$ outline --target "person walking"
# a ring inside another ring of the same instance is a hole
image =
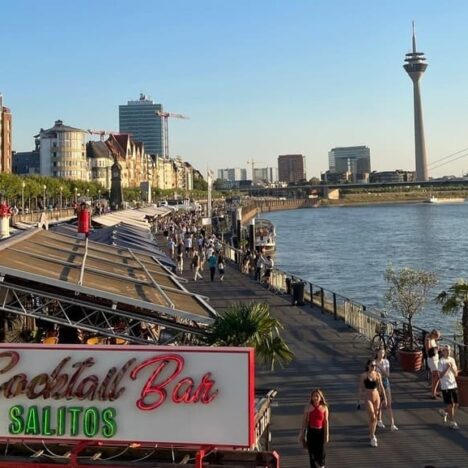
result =
[[[208,264],[210,271],[210,276],[211,282],[213,282],[215,276],[217,263],[217,259],[214,253],[214,251],[212,251],[210,256],[208,258]]]
[[[439,384],[439,371],[438,367],[439,361],[439,355],[438,340],[440,339],[441,335],[439,331],[434,329],[427,335],[425,341],[424,345],[427,358],[427,364],[431,372],[431,392],[430,399],[437,399],[437,391]]]
[[[220,281],[222,281],[224,280],[225,268],[225,263],[222,254],[219,254],[217,261],[218,272],[220,277]]]
[[[329,410],[324,396],[321,390],[316,389],[311,392],[310,399],[304,410],[301,429],[299,436],[300,441],[303,447],[307,449],[309,454],[310,468],[324,468],[326,455],[325,444],[329,442]]]
[[[175,243],[173,239],[172,240],[172,236],[170,239],[169,237],[168,246],[169,254],[171,259],[174,259],[175,247]]]
[[[366,371],[360,375],[359,381],[358,400],[358,410],[360,407],[360,398],[364,396],[364,403],[368,414],[369,422],[369,429],[370,445],[373,447],[378,447],[378,442],[376,436],[376,430],[379,410],[381,403],[380,395],[382,395],[383,401],[383,406],[387,405],[386,395],[380,375],[376,370],[376,366],[377,364],[375,360],[368,360],[366,367]]]
[[[176,271],[181,274],[182,274],[183,270],[183,255],[182,253],[178,253],[177,256],[177,266]]]
[[[445,410],[440,408],[439,412],[442,416],[445,423],[450,418],[449,427],[453,429],[460,429],[455,419],[455,410],[458,403],[458,390],[456,378],[458,371],[456,363],[453,357],[451,357],[451,349],[449,345],[445,345],[442,349],[442,356],[439,361],[438,365],[440,382],[442,392],[443,400],[446,406]]]
[[[194,271],[194,281],[198,280],[196,279],[198,278],[203,279],[202,275],[200,273],[200,259],[197,251],[195,250],[192,257],[191,264]]]
[[[390,427],[391,431],[396,431],[399,429],[395,424],[393,412],[392,407],[392,398],[390,382],[389,378],[390,376],[390,365],[389,361],[386,357],[385,349],[382,348],[378,350],[377,355],[375,360],[376,364],[376,371],[380,374],[383,388],[384,389],[387,402],[387,406],[386,407],[390,421]],[[382,420],[382,406],[380,406],[378,416],[377,426],[381,428],[386,428]]]

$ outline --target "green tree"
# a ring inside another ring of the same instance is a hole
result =
[[[385,300],[388,306],[395,311],[401,314],[403,318],[407,320],[408,326],[408,349],[414,350],[416,344],[413,335],[412,321],[415,316],[422,311],[427,301],[427,297],[429,292],[437,283],[436,275],[432,272],[428,272],[421,270],[416,270],[409,268],[405,268],[395,271],[390,265],[385,272],[384,276],[389,286],[385,293]]]
[[[451,315],[458,314],[461,310],[462,314],[461,320],[463,339],[463,349],[460,353],[461,369],[463,375],[468,375],[468,285],[464,280],[460,280],[450,287],[447,291],[443,291],[436,297],[436,301],[442,304],[442,313]]]
[[[270,315],[269,305],[262,303],[249,302],[236,304],[230,307],[224,312],[219,315],[209,329],[206,339],[207,344],[217,346],[242,346],[254,348],[257,361],[273,370],[277,364],[284,366],[292,361],[294,355],[280,335],[280,331],[283,327],[279,321]]]

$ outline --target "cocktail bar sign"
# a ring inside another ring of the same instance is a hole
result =
[[[0,349],[0,439],[33,439],[63,441],[99,440],[110,443],[131,442],[154,444],[200,445],[250,447],[254,441],[254,361],[253,350],[249,348],[167,347],[139,346],[75,346],[13,345],[1,344]]]

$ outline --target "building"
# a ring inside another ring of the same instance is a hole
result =
[[[34,137],[39,139],[40,165],[40,174],[44,176],[58,177],[70,180],[78,180],[89,181],[89,175],[88,164],[86,154],[86,131],[64,125],[61,120],[56,120],[54,127],[47,130],[41,129],[39,134]]]
[[[11,112],[9,108],[3,106],[3,97],[0,93],[0,172],[5,173],[12,173],[12,116]]]
[[[163,111],[162,105],[155,103],[142,93],[138,101],[128,101],[127,105],[119,105],[119,129],[121,133],[130,134],[135,141],[143,142],[146,151],[150,154],[164,156],[169,156],[164,154],[162,118],[155,113]]]
[[[371,171],[370,154],[370,149],[366,146],[352,146],[350,147],[340,147],[332,148],[328,154],[329,160],[329,169],[330,173],[340,174],[347,173],[351,174],[351,181],[356,182],[366,180]]]
[[[416,177],[416,181],[428,181],[427,157],[426,152],[423,119],[422,103],[419,83],[428,65],[423,52],[417,52],[415,32],[413,21],[412,52],[406,54],[405,63],[403,67],[410,77],[413,83],[414,126],[415,144],[415,155]]]
[[[278,156],[278,180],[282,182],[291,183],[296,183],[302,181],[306,179],[305,158],[302,154],[290,154],[288,155],[282,155]]]
[[[111,168],[114,163],[114,158],[110,149],[104,141],[89,141],[86,146],[86,152],[88,160],[88,164],[90,171],[90,180],[101,184],[105,189],[110,190],[111,186]]]
[[[230,168],[226,169],[222,169],[218,170],[218,179],[225,181],[232,181],[230,182],[239,181],[243,181],[247,180],[247,170],[244,168]]]
[[[396,170],[394,171],[383,171],[377,172],[375,171],[370,174],[370,183],[395,183],[414,182],[416,179],[415,172],[412,171]]]
[[[276,169],[272,167],[267,167],[263,168],[253,168],[253,183],[260,183],[269,185],[273,183],[277,180],[276,175]]]

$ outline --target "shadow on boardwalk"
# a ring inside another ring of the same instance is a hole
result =
[[[331,440],[328,446],[327,468],[350,467],[386,468],[395,467],[421,468],[430,465],[440,468],[468,468],[468,414],[466,409],[458,411],[459,432],[445,427],[437,411],[443,404],[427,398],[429,391],[428,385],[423,375],[400,372],[397,367],[391,377],[396,423],[401,430],[394,433],[387,429],[378,429],[379,448],[371,448],[368,444],[366,411],[356,409],[358,374],[362,372],[367,359],[371,357],[368,349],[344,323],[322,314],[318,308],[290,306],[289,296],[274,295],[233,267],[227,267],[224,283],[216,279],[213,283],[209,281],[209,273],[205,268],[203,280],[188,283],[187,287],[192,291],[209,297],[211,304],[218,312],[239,301],[257,301],[266,302],[270,305],[273,315],[281,320],[285,328],[283,335],[296,356],[294,362],[287,368],[270,373],[258,370],[256,381],[257,387],[278,389],[277,406],[273,408],[272,447],[280,453],[282,467],[308,468],[306,453],[298,444],[298,435],[303,409],[312,388],[319,387],[323,389],[330,404],[331,420]],[[192,280],[191,271],[185,271],[183,276]]]

